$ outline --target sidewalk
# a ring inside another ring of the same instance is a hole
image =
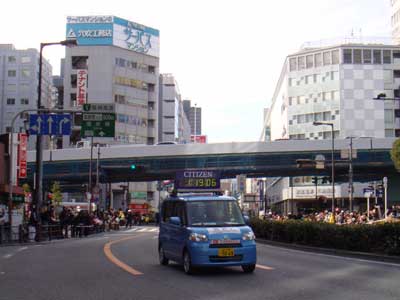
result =
[[[286,243],[267,240],[261,239],[256,239],[257,243],[286,248],[304,251],[320,253],[339,256],[356,258],[368,260],[381,261],[386,262],[395,263],[400,265],[400,256],[393,256],[381,254],[361,252],[350,251],[338,249],[323,248],[303,245]]]

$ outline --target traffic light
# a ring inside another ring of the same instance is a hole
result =
[[[314,176],[313,178],[312,176],[312,182],[313,184],[317,184],[318,180],[318,177]]]
[[[131,170],[135,170],[136,169],[136,165],[135,164],[131,164],[130,167]]]
[[[322,184],[328,184],[326,183],[330,182],[330,177],[326,176],[325,175],[322,179]]]

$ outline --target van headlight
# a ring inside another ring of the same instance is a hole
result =
[[[247,232],[242,235],[242,240],[246,241],[250,241],[255,240],[255,236],[253,232],[251,231],[249,232]]]
[[[195,242],[207,242],[208,240],[207,236],[204,234],[195,233],[191,233],[189,237],[189,240]]]

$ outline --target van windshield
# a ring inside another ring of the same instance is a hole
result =
[[[201,201],[193,201],[187,202],[188,225],[194,227],[212,227],[235,226],[241,226],[245,225],[243,217],[238,205],[236,201],[230,200],[207,200]]]

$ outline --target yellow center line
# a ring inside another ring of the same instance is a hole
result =
[[[260,269],[267,270],[274,270],[274,268],[268,266],[262,265],[257,264],[256,267]]]
[[[137,270],[136,270],[123,262],[114,256],[111,250],[111,246],[114,244],[124,241],[132,239],[137,237],[141,235],[136,235],[134,236],[128,237],[120,239],[115,241],[109,242],[104,245],[104,249],[103,249],[106,256],[110,261],[127,272],[131,274],[136,276],[144,274]]]

